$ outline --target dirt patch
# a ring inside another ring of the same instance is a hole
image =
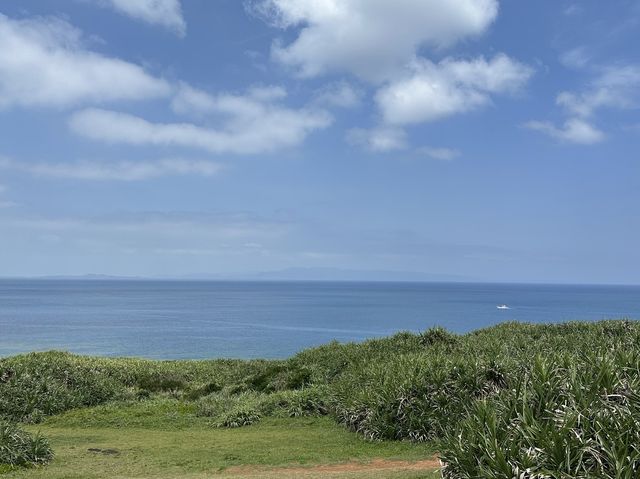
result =
[[[88,451],[93,453],[107,455],[119,455],[120,451],[116,449],[107,449],[93,448],[89,448]]]
[[[431,459],[411,462],[407,461],[380,459],[375,459],[367,463],[354,462],[320,465],[305,467],[300,466],[294,467],[288,467],[272,468],[257,466],[239,466],[227,468],[224,472],[225,475],[256,476],[260,476],[264,474],[276,475],[280,474],[297,477],[299,476],[324,473],[329,474],[368,472],[381,471],[431,471],[440,468],[440,460],[433,458]]]

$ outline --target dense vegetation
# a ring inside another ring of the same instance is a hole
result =
[[[3,466],[7,467],[31,465],[42,464],[46,464],[54,456],[47,440],[38,435],[33,436],[19,428],[14,424],[4,422],[0,422],[0,473]]]
[[[459,336],[436,327],[421,334],[400,333],[392,337],[355,344],[334,343],[304,351],[286,361],[154,361],[81,357],[57,352],[28,354],[0,360],[0,419],[16,422],[35,422],[67,410],[109,402],[124,405],[169,399],[180,402],[218,427],[239,427],[253,424],[268,416],[331,415],[341,424],[371,440],[382,439],[428,441],[437,445],[445,465],[443,475],[448,478],[563,478],[640,478],[640,324],[628,321],[605,321],[597,323],[570,323],[554,325],[505,324]]]

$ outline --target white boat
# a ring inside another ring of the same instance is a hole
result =
[[[502,304],[495,307],[498,307],[496,308],[502,310],[506,310],[510,309],[508,305],[504,304]]]

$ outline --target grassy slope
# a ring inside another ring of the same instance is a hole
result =
[[[640,473],[640,410],[640,323],[631,320],[551,325],[505,324],[460,336],[436,328],[419,335],[401,333],[389,338],[345,345],[334,343],[305,351],[286,361],[175,361],[169,362],[81,357],[62,353],[31,354],[0,360],[0,416],[26,423],[46,421],[38,427],[51,439],[58,458],[46,469],[10,473],[9,477],[175,477],[221,470],[238,464],[269,465],[314,464],[388,457],[410,459],[429,457],[428,446],[384,442],[368,443],[338,427],[328,417],[281,418],[299,414],[315,416],[329,412],[332,419],[370,439],[412,439],[433,445],[436,440],[447,463],[446,477],[502,478],[535,465],[540,471],[573,471],[569,477],[638,478]],[[214,428],[228,418],[261,422],[236,431]],[[88,447],[115,448],[122,452],[114,457],[88,453]],[[477,422],[479,407],[497,426],[488,429],[484,420]],[[421,477],[413,473],[397,476],[384,471],[379,477]],[[377,477],[370,472],[335,477]],[[581,418],[587,418],[594,427],[585,429]],[[608,435],[618,437],[626,431],[624,438],[609,441]]]

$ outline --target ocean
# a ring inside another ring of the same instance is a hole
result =
[[[346,342],[384,336],[405,330],[419,332],[437,324],[460,334],[506,321],[519,321],[536,323],[629,318],[640,319],[640,286],[606,286],[434,283],[153,281],[69,280],[0,280],[0,357],[25,352],[55,349],[100,356],[132,356],[161,359],[234,358],[285,358],[305,348],[334,340]],[[510,309],[497,309],[500,304],[507,304]]]

